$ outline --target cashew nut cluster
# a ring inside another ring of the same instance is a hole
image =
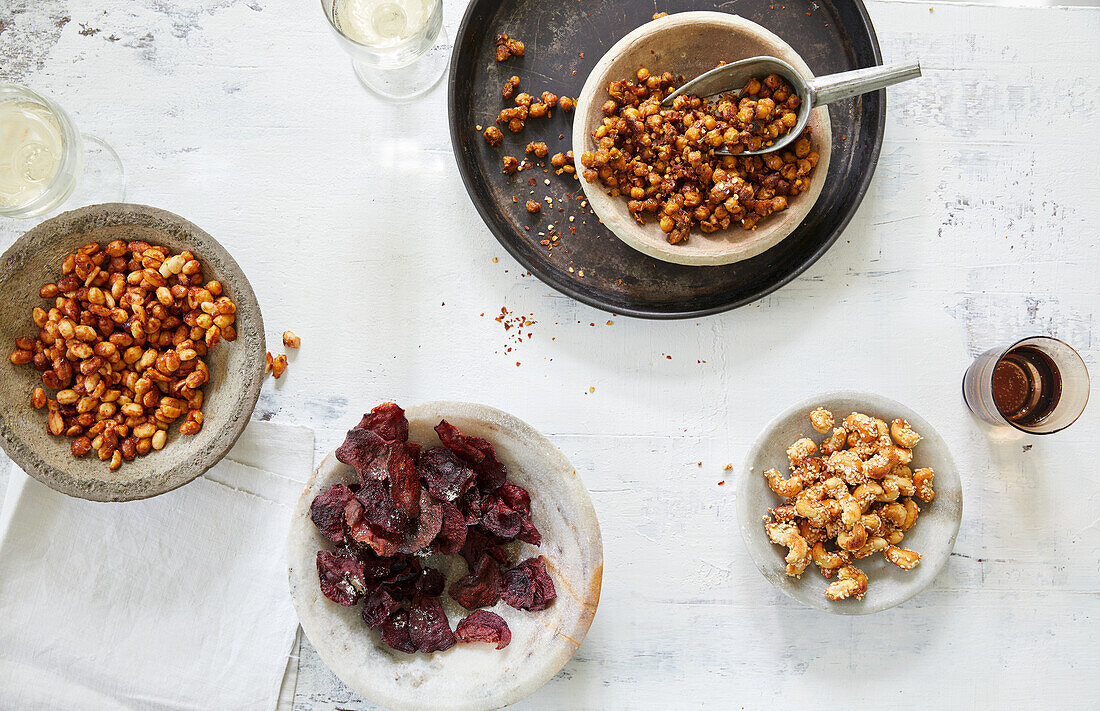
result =
[[[811,425],[817,433],[832,432],[819,445],[806,436],[794,442],[788,450],[789,477],[773,468],[762,472],[771,490],[786,500],[763,517],[765,530],[772,543],[788,547],[786,574],[799,578],[812,561],[827,579],[837,578],[824,591],[830,600],[862,599],[868,588],[868,576],[852,562],[881,552],[887,561],[906,571],[919,565],[921,554],[898,546],[921,512],[916,500],[931,502],[935,495],[932,484],[934,473],[931,468],[910,469],[914,447],[921,439],[905,419],[895,419],[889,425],[880,419],[853,411],[836,428],[833,414],[821,406],[810,412]]]

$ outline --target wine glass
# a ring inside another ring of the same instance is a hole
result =
[[[118,156],[108,144],[94,137],[80,134],[69,115],[55,102],[23,86],[0,83],[0,217],[28,218],[51,212],[68,203],[74,206],[103,202],[122,202],[125,197],[125,174]]]
[[[398,101],[410,99],[428,91],[439,81],[446,69],[449,53],[442,24],[442,0],[321,0],[322,9],[341,46],[351,55],[354,70],[361,83],[368,89],[386,99]]]

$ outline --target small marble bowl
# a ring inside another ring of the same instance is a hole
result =
[[[902,603],[925,589],[938,574],[951,554],[961,522],[962,490],[958,472],[945,442],[926,420],[908,407],[887,398],[867,393],[841,391],[819,395],[802,401],[788,408],[767,425],[750,450],[738,484],[737,510],[741,532],[750,554],[764,577],[788,596],[811,607],[835,614],[858,615],[881,611]],[[860,412],[889,422],[896,418],[905,419],[922,438],[915,448],[911,468],[932,467],[935,472],[933,483],[936,495],[931,503],[918,502],[921,512],[916,524],[906,534],[901,546],[922,554],[920,564],[912,570],[902,570],[885,560],[880,553],[855,562],[868,576],[868,589],[863,599],[829,600],[823,592],[829,583],[812,563],[799,579],[786,576],[784,557],[788,549],[772,543],[764,531],[763,520],[769,509],[781,504],[784,499],[771,491],[762,473],[773,467],[786,474],[789,470],[786,449],[800,437],[809,437],[819,444],[827,436],[816,433],[810,425],[808,413],[819,405],[833,413],[838,423],[851,412]]]
[[[0,444],[10,458],[29,475],[65,494],[96,501],[125,501],[152,497],[188,483],[218,462],[230,449],[247,424],[256,403],[265,372],[266,347],[263,322],[255,294],[241,268],[219,243],[197,226],[170,212],[140,205],[115,203],[90,206],[67,212],[43,222],[18,239],[0,259],[0,344],[7,348],[0,360]],[[205,279],[219,281],[236,306],[236,341],[217,344],[206,358],[211,380],[204,386],[203,429],[194,436],[178,435],[178,426],[171,427],[166,448],[126,463],[114,473],[92,453],[81,459],[72,457],[69,438],[49,435],[45,410],[35,411],[29,403],[33,389],[42,385],[40,374],[31,364],[15,366],[8,359],[15,337],[37,335],[31,316],[33,306],[53,307],[38,294],[42,284],[60,279],[62,258],[92,241],[105,245],[114,239],[139,240],[170,248],[174,253],[190,249],[203,264]]]
[[[607,86],[611,81],[632,78],[643,65],[655,74],[667,71],[690,79],[717,66],[720,61],[731,62],[756,56],[772,56],[786,61],[807,78],[815,76],[797,52],[771,31],[739,16],[719,12],[699,11],[673,14],[642,25],[618,41],[592,69],[578,98],[573,125],[572,144],[579,171],[582,152],[595,148],[591,132],[601,124]],[[579,180],[589,203],[604,225],[626,244],[656,259],[689,266],[707,266],[729,264],[759,255],[789,235],[806,217],[821,192],[828,172],[832,144],[828,107],[813,108],[809,122],[813,135],[813,148],[821,157],[811,176],[810,189],[790,199],[788,209],[763,219],[756,229],[746,231],[736,224],[725,230],[707,234],[696,228],[685,242],[670,245],[655,216],[640,226],[629,213],[625,196],[610,196],[602,184]]]

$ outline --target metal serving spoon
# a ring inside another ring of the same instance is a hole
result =
[[[668,105],[678,96],[688,94],[705,97],[740,91],[751,77],[759,78],[774,73],[785,79],[803,100],[798,110],[797,124],[785,135],[770,146],[756,151],[745,151],[738,155],[760,155],[783,149],[798,137],[806,126],[812,108],[876,90],[921,76],[920,61],[859,69],[815,78],[808,81],[791,65],[780,59],[762,56],[742,60],[717,67],[684,84],[663,100],[662,105]],[[719,155],[729,155],[727,148],[720,148],[714,152]]]

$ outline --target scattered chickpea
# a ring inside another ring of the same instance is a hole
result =
[[[291,331],[284,331],[282,335],[282,341],[285,347],[292,348],[299,348],[301,343],[301,338]]]
[[[545,157],[548,153],[549,149],[545,142],[532,142],[527,144],[526,149],[526,153],[533,153],[540,158]]]
[[[502,159],[502,172],[505,174],[514,174],[518,169],[519,163],[518,159],[512,156],[504,156]]]
[[[535,214],[541,212],[541,205],[538,201],[528,200],[525,206],[528,213]]]
[[[504,99],[511,99],[515,90],[520,83],[520,78],[517,76],[511,76],[504,84],[502,88],[502,95]]]
[[[496,37],[495,43],[496,47],[495,52],[495,61],[502,62],[513,56],[523,56],[525,52],[525,46],[523,42],[510,37],[506,34],[501,34]]]
[[[266,354],[266,359],[265,372],[271,372],[273,367],[273,356],[269,350]]]
[[[569,112],[573,110],[575,106],[575,100],[571,98],[566,96],[562,96],[559,100],[559,105],[562,110]]]
[[[500,144],[503,138],[503,134],[500,129],[495,126],[490,126],[484,130],[484,137],[490,146],[496,146]]]

